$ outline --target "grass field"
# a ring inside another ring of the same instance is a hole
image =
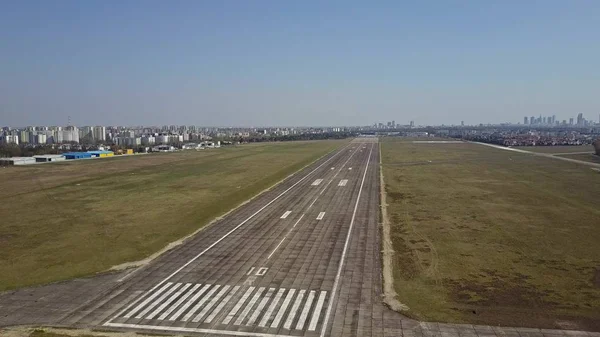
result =
[[[260,144],[210,150],[134,156],[126,158],[111,158],[19,167],[0,168],[0,183],[3,192],[0,198],[0,290],[39,284],[93,274],[125,262],[140,260],[163,248],[169,243],[190,234],[215,218],[330,151],[342,145],[346,141],[319,141]]]
[[[581,152],[585,152],[594,153],[594,147],[591,145],[582,145],[580,146],[533,146],[515,147],[513,148],[529,151],[531,152],[546,153],[550,154],[555,153],[562,153]]]
[[[396,138],[384,138],[381,145],[383,166],[395,254],[394,286],[400,302],[409,306],[408,315],[423,320],[513,326],[526,326],[591,330],[600,330],[600,193],[600,174],[576,164],[495,149],[474,144],[415,144]]]

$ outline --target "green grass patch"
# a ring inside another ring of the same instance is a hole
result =
[[[423,320],[513,326],[528,326],[590,330],[600,330],[600,207],[600,175],[586,167],[553,159],[498,150],[474,144],[413,144],[393,138],[384,138],[381,145],[384,177],[387,191],[395,257],[395,287],[400,302],[408,305],[410,316]]]
[[[313,141],[260,144],[210,150],[134,156],[123,158],[89,160],[0,169],[0,179],[3,193],[0,199],[0,290],[40,284],[94,274],[125,262],[140,260],[163,248],[169,243],[192,233],[212,220],[325,154],[343,145],[346,141]]]

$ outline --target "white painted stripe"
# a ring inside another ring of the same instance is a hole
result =
[[[174,321],[186,311],[188,307],[196,301],[211,285],[212,284],[207,284],[187,302],[172,316],[167,320],[171,321]]]
[[[347,179],[342,179],[338,184],[338,186],[346,186],[348,181]]]
[[[302,330],[306,321],[309,312],[313,301],[314,300],[315,292],[313,289],[309,294],[306,302],[300,316],[295,329],[298,330]]]
[[[166,282],[171,278],[203,255],[250,220],[284,195],[304,181],[307,178],[323,166],[341,153],[348,145],[343,148],[315,168],[291,186],[278,195],[235,227],[214,242],[208,247],[188,261],[179,268],[170,274],[148,291],[150,293],[162,286]],[[107,325],[139,302],[145,296],[140,296],[140,297],[128,305],[112,318],[102,325]]]
[[[293,226],[292,228],[295,228],[296,226],[302,219],[305,215],[306,214],[302,214],[301,216],[296,222]]]
[[[266,325],[272,314],[275,308],[279,302],[285,291],[285,288],[280,288],[282,289],[279,289],[274,299],[271,303],[261,321],[260,322],[258,326],[261,327],[266,327]]]
[[[187,321],[194,315],[196,311],[200,309],[204,304],[220,287],[220,285],[215,285],[213,288],[208,291],[205,296],[203,296],[197,304],[180,320],[186,322]]]
[[[139,318],[138,319],[143,317],[166,298],[168,296],[174,291],[182,285],[181,283],[176,283],[174,286],[169,289],[163,294],[150,304],[142,311],[135,316],[135,318]]]
[[[196,284],[193,288],[186,293],[174,304],[157,319],[162,320],[163,320],[173,311],[180,305],[190,296],[202,285],[200,284]]]
[[[253,325],[256,320],[262,311],[262,310],[266,304],[267,304],[276,288],[270,288],[267,292],[265,296],[259,303],[257,307],[252,314],[249,319],[246,325],[250,326]]]
[[[288,306],[295,293],[295,289],[290,289],[287,295],[274,320],[271,325],[271,328],[276,328],[278,327],[280,322],[283,317]]]
[[[327,291],[321,291],[311,319],[310,321],[308,330],[311,331],[315,331],[317,326],[320,315],[324,301],[326,297]]]
[[[164,286],[141,303],[127,314],[123,317],[127,318],[131,317],[142,308],[149,302],[153,300],[153,299],[161,294],[166,288],[167,288],[174,284],[170,282],[164,285]]]
[[[269,255],[267,258],[267,260],[271,258],[271,257],[274,253],[281,245],[283,243],[287,236],[283,236],[285,237],[283,238],[282,239],[279,243],[273,250]]]
[[[288,335],[270,334],[266,333],[246,332],[242,331],[220,330],[213,329],[191,328],[184,327],[164,326],[157,326],[151,325],[137,324],[117,323],[107,322],[102,325],[120,328],[141,329],[145,330],[168,331],[191,333],[226,335],[229,336],[252,337],[291,337]]]
[[[208,312],[217,302],[229,289],[231,287],[228,285],[224,285],[221,289],[218,294],[213,297],[212,299],[202,310],[192,321],[193,322],[199,322]]]
[[[233,308],[226,317],[223,322],[223,324],[228,324],[237,313],[243,304],[247,299],[255,288],[256,287],[249,287],[242,297]]]
[[[253,271],[255,268],[256,267],[251,267],[247,274],[246,273],[247,276],[251,275]]]
[[[373,148],[372,144],[369,154],[367,162],[361,183],[354,209],[349,228],[346,238],[340,262],[331,293],[330,299],[328,305],[323,323],[323,327],[321,330],[320,337],[324,337],[327,329],[327,325],[330,317],[338,285],[347,252],[348,247],[357,211],[362,191],[368,170],[372,152]]]
[[[281,245],[285,240],[289,234],[296,226],[302,219],[305,215],[306,214],[302,214],[300,218],[295,222],[293,226],[286,234],[279,243],[268,256],[267,259],[268,260]]]
[[[310,185],[314,186],[318,186],[323,180],[324,179],[317,179]]]
[[[317,220],[322,220],[324,216],[326,213],[327,212],[320,212],[316,219]]]
[[[291,211],[287,211],[279,218],[284,219],[285,219],[292,213]]]
[[[234,325],[240,325],[253,307],[256,302],[259,298],[262,293],[265,289],[265,287],[260,287],[254,295],[250,301],[245,307],[241,314],[240,315],[234,323]]]
[[[301,303],[304,296],[305,290],[303,289],[301,290],[300,290],[292,307],[289,314],[288,315],[283,327],[286,329],[290,329],[293,321],[296,315],[296,313]]]
[[[235,286],[231,292],[225,297],[207,318],[204,322],[205,323],[211,323],[216,316],[229,301],[234,294],[239,290],[240,286]]]
[[[349,167],[348,170],[352,170],[352,167]]]
[[[170,304],[174,301],[192,285],[191,283],[187,283],[164,302],[155,310],[149,315],[145,318],[148,319],[152,319],[158,315],[161,312]]]

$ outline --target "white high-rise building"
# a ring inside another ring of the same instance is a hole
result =
[[[5,136],[0,136],[0,144],[14,144],[18,145],[19,143],[19,136],[17,135],[3,135]]]
[[[97,142],[102,142],[106,141],[106,128],[103,126],[96,126],[92,128],[93,139]]]

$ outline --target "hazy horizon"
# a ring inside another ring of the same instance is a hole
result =
[[[401,125],[413,120],[418,125],[523,122],[523,116],[556,115],[561,122],[582,113],[587,119],[598,121],[600,77],[599,62],[600,2],[586,1],[421,2],[414,4],[393,2],[370,4],[355,1],[290,3],[274,1],[239,2],[159,1],[23,1],[0,3],[0,124],[14,126],[39,125],[66,125],[70,115],[72,125],[112,125],[301,126],[366,125],[394,120]]]

